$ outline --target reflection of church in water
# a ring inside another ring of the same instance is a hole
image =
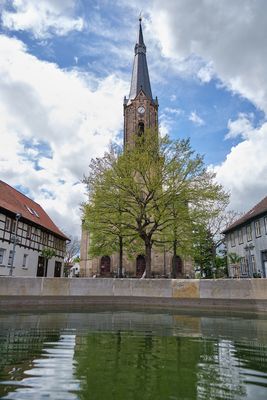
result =
[[[146,47],[144,43],[142,30],[141,19],[140,20],[138,40],[135,46],[135,51],[130,91],[129,98],[124,98],[124,146],[133,144],[134,135],[144,133],[145,129],[150,128],[158,130],[158,100],[153,98],[151,88],[146,57]],[[82,230],[81,251],[81,259],[80,263],[81,269],[81,276],[91,276],[95,275],[106,276],[111,276],[116,275],[119,263],[119,255],[115,254],[111,256],[107,255],[91,259],[89,258],[88,253],[90,242],[90,233],[83,228]],[[165,251],[161,253],[152,250],[152,276],[170,276],[172,263],[172,255]],[[136,258],[130,260],[124,257],[123,262],[124,272],[127,277],[141,277],[145,269],[146,263],[144,254],[136,254]],[[192,272],[192,268],[191,261],[187,262],[176,255],[175,264],[176,277],[181,277],[191,276]]]

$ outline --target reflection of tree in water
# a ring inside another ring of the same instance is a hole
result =
[[[235,354],[237,358],[241,361],[243,369],[244,368],[259,371],[267,374],[267,345],[253,341],[247,342],[241,341],[239,342],[235,342]]]
[[[155,336],[152,332],[138,333],[119,331],[115,333],[93,333],[83,337],[79,337],[79,345],[76,349],[75,356],[77,363],[76,373],[82,382],[81,389],[81,398],[108,399],[125,399],[129,400],[150,399],[184,399],[213,400],[221,399],[236,400],[257,397],[249,397],[242,367],[242,356],[237,355],[237,351],[241,351],[240,346],[236,348],[233,341],[223,339],[163,336]],[[261,371],[258,363],[247,366],[253,367],[255,371]],[[254,356],[251,361],[255,361]],[[259,389],[255,385],[255,390]],[[248,357],[244,354],[244,358]]]
[[[197,367],[200,357],[202,345],[200,341],[194,341],[190,338],[154,336],[150,332],[142,333],[119,332],[117,333],[92,333],[84,337],[79,337],[79,344],[76,348],[75,355],[77,362],[76,372],[81,382],[81,398],[108,399],[162,399],[196,399]]]

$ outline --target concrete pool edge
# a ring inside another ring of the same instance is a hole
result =
[[[31,311],[35,310],[44,311],[76,311],[74,310],[85,311],[97,307],[109,307],[113,309],[127,310],[132,309],[153,309],[186,310],[212,311],[247,313],[267,313],[267,300],[256,300],[250,301],[246,300],[212,299],[179,299],[148,297],[131,297],[123,296],[119,297],[105,296],[0,296],[0,311]]]
[[[85,309],[94,305],[135,308],[155,308],[212,310],[267,313],[267,279],[257,279],[235,280],[228,279],[212,280],[178,279],[148,279],[142,280],[134,279],[82,278],[78,279],[58,278],[34,278],[0,277],[0,311],[36,309],[51,310],[55,309],[64,310]]]

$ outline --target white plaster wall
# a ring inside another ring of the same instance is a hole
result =
[[[231,237],[230,233],[226,235],[226,239],[227,251],[229,253],[235,253],[242,257],[246,257],[248,254],[245,248],[247,245],[251,244],[256,247],[251,250],[251,254],[255,256],[256,269],[261,271],[263,274],[262,256],[262,252],[267,250],[267,234],[265,230],[264,217],[264,216],[256,220],[260,220],[261,233],[261,237],[256,237],[255,228],[255,221],[250,222],[241,228],[243,232],[243,243],[239,245],[238,231],[241,229],[239,228],[234,231],[235,235],[235,246],[232,246],[231,241]],[[247,242],[246,230],[246,225],[251,225],[252,235],[252,240]]]
[[[17,245],[15,249],[15,254],[13,268],[13,276],[24,277],[36,277],[37,271],[38,258],[40,253],[35,250],[26,248],[22,246]],[[10,267],[8,264],[9,253],[13,248],[13,244],[9,244],[0,240],[0,248],[4,248],[5,252],[3,262],[0,266],[0,276],[8,276],[10,271]],[[54,277],[55,260],[62,263],[61,276],[63,276],[63,259],[58,257],[54,257],[48,261],[47,277]],[[24,254],[28,255],[27,259],[27,263],[25,268],[22,267]]]

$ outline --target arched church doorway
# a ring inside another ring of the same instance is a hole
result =
[[[140,277],[142,276],[144,272],[146,267],[146,263],[145,256],[143,255],[138,255],[136,259],[136,277]]]
[[[183,264],[182,260],[180,256],[176,255],[172,260],[172,274],[174,278],[181,278],[183,275]]]
[[[100,266],[100,276],[110,276],[111,260],[109,256],[103,256],[101,257]]]

